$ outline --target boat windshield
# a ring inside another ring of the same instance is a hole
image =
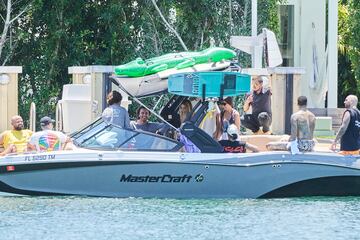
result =
[[[76,140],[76,143],[82,143],[84,139],[89,137],[88,133],[89,131],[92,132],[99,131],[99,130],[104,128],[106,125],[102,119],[103,118],[98,118],[93,122],[89,124],[83,128],[70,135],[70,137],[74,140]]]
[[[89,128],[85,128],[77,133],[74,137],[75,144],[79,147],[94,149],[115,150],[140,151],[175,151],[179,150],[182,146],[182,144],[172,139],[155,134],[141,131],[126,129],[110,124],[110,125],[102,121],[101,121]]]

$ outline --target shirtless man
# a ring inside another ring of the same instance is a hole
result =
[[[273,142],[266,145],[269,150],[287,150],[291,148],[292,153],[295,153],[299,151],[303,152],[308,151],[312,151],[315,145],[315,143],[313,139],[313,135],[315,127],[315,115],[311,112],[307,110],[307,98],[304,96],[299,96],[298,101],[299,111],[291,115],[291,135],[288,142]],[[296,147],[298,149],[292,149]]]
[[[298,147],[300,151],[312,151],[314,147],[315,143],[313,139],[313,135],[315,127],[315,115],[311,112],[307,110],[307,98],[304,96],[299,96],[298,101],[299,111],[291,115],[291,135],[289,139],[289,143],[290,142],[297,140]]]
[[[358,101],[358,97],[354,95],[350,95],[345,98],[344,104],[346,109],[343,115],[342,123],[333,143],[330,148],[333,152],[336,148],[337,143],[340,139],[340,154],[347,155],[358,155],[360,146],[359,143],[360,118],[360,111],[356,108]]]

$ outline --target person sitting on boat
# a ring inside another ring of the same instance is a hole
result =
[[[192,109],[192,105],[191,101],[186,99],[186,100],[183,101],[179,107],[179,113],[180,121],[180,125],[189,120],[190,120],[191,116]],[[176,137],[178,140],[180,142],[184,144],[183,150],[184,152],[197,153],[201,152],[199,148],[189,139],[185,136],[180,133],[180,131],[177,131],[176,133]]]
[[[251,106],[252,114],[246,114],[241,118],[241,122],[242,126],[251,130],[255,134],[271,134],[270,127],[272,119],[271,104],[271,91],[269,87],[266,88],[263,86],[265,78],[267,81],[267,78],[263,76],[258,76],[252,80],[252,93],[248,94],[244,103],[243,108],[244,112],[248,112]]]
[[[358,155],[360,147],[359,142],[360,120],[360,113],[356,106],[357,106],[358,100],[357,96],[353,95],[348,95],[345,100],[344,103],[346,109],[343,115],[342,123],[338,132],[331,146],[331,150],[335,151],[337,142],[340,141],[340,154],[347,155]]]
[[[141,129],[139,130],[155,133],[165,125],[161,123],[151,122],[149,121],[150,113],[150,111],[143,106],[140,106],[136,111],[137,115],[137,119],[138,118],[136,122],[132,122],[132,126],[133,125],[135,129]]]
[[[239,132],[237,126],[234,124],[232,124],[227,128],[228,140],[221,140],[219,141],[220,145],[224,147],[224,148],[223,152],[230,153],[245,153],[247,149],[253,152],[259,152],[259,150],[257,146],[245,142],[239,141],[238,140]]]
[[[102,114],[102,117],[105,122],[114,124],[123,128],[130,129],[130,122],[129,115],[127,111],[124,107],[120,106],[122,100],[122,96],[119,92],[114,90],[110,92],[107,96],[107,102],[109,106],[105,108]]]
[[[180,124],[181,124],[190,119],[191,117],[192,108],[192,104],[190,100],[186,99],[181,103],[180,107],[179,105],[179,110]]]
[[[291,150],[292,154],[295,154],[301,152],[313,151],[315,145],[315,141],[313,139],[313,135],[315,127],[315,115],[307,109],[307,100],[306,96],[300,96],[297,101],[299,110],[291,115],[291,135],[289,138],[288,142],[271,142],[266,145],[268,150]]]
[[[72,140],[63,133],[59,131],[55,131],[53,130],[53,126],[54,120],[47,116],[44,117],[40,119],[40,124],[42,131],[37,132],[32,135],[29,141],[28,146],[28,150],[33,151],[43,152],[63,150],[64,149],[66,144],[70,142]]]
[[[11,130],[4,131],[0,136],[0,145],[3,145],[4,148],[7,149],[13,144],[16,148],[16,152],[18,153],[22,153],[27,151],[27,143],[33,133],[32,131],[27,129],[23,129],[24,127],[23,120],[21,116],[16,115],[11,118],[11,124],[13,129]]]
[[[5,151],[0,152],[0,157],[3,156],[4,156],[11,153],[16,153],[16,146],[13,144],[12,143],[9,147],[4,150]]]
[[[228,97],[218,103],[221,110],[221,112],[216,115],[216,128],[214,133],[213,134],[213,138],[218,141],[221,140],[227,140],[228,138],[227,129],[229,125],[234,124],[239,130],[240,128],[240,115],[238,111],[233,108],[233,101],[231,97]]]

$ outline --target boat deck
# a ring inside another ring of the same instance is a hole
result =
[[[289,135],[241,135],[240,140],[257,146],[261,152],[265,151],[269,151],[266,147],[266,145],[270,142],[285,142],[289,139]],[[330,139],[316,139],[315,151],[318,152],[331,152],[330,147],[332,140]]]

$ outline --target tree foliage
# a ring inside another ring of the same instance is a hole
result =
[[[359,95],[360,93],[360,86],[359,82],[360,78],[360,65],[359,67],[360,53],[359,51],[360,47],[360,3],[356,0],[343,0],[339,2],[338,14],[339,18],[338,27],[339,30],[338,35],[338,106],[342,108],[345,97],[350,94]]]
[[[31,2],[24,0],[18,0],[16,1],[9,0],[5,1],[0,1],[0,15],[2,22],[3,26],[2,31],[0,34],[0,59],[1,65],[6,65],[14,52],[16,51],[18,44],[18,36],[21,32],[18,26],[22,24],[23,18],[24,15],[29,8]]]
[[[349,20],[348,22],[350,12],[349,11],[349,6],[345,4],[339,4],[338,14],[339,18],[338,27],[339,31],[338,52],[338,76],[339,74],[338,81],[338,103],[339,107],[342,107],[344,101],[347,95],[352,94],[357,94],[358,92],[357,87],[357,83],[355,79],[355,76],[352,70],[351,61],[349,53],[351,51],[349,43],[350,42],[351,34],[349,24]]]
[[[354,74],[357,85],[357,93],[359,93],[360,91],[360,85],[358,84],[360,80],[360,64],[359,66],[360,58],[360,2],[357,0],[350,0],[349,6],[348,11],[349,9],[348,25],[349,23],[349,54],[351,62],[351,66]]]
[[[70,82],[68,71],[68,66],[107,65],[118,65],[129,61],[137,57],[148,58],[161,55],[169,52],[184,51],[176,35],[164,22],[150,0],[81,0],[77,1],[63,0],[33,0],[28,11],[21,18],[16,27],[18,44],[18,48],[10,60],[9,64],[23,66],[23,73],[20,82],[20,113],[27,118],[30,101],[36,102],[39,117],[46,114],[54,115],[55,104],[61,95],[62,85]],[[230,35],[251,35],[251,0],[158,0],[156,3],[167,22],[174,28],[181,37],[189,50],[201,50],[212,45],[229,47]],[[277,0],[258,0],[259,32],[263,26],[278,32]],[[243,65],[249,64],[249,61],[242,61]]]

